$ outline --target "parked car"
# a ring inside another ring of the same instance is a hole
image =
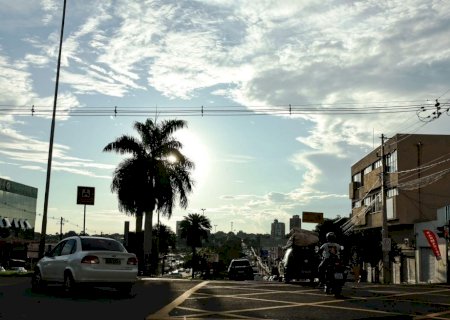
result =
[[[253,268],[252,267],[249,260],[247,259],[233,259],[230,263],[229,267],[228,268],[228,276],[230,280],[240,280],[238,279],[247,280],[254,280]]]
[[[62,284],[65,292],[70,293],[83,286],[111,287],[115,288],[124,294],[129,294],[137,279],[138,269],[138,263],[136,255],[128,252],[120,242],[114,239],[102,237],[80,236],[72,236],[61,241],[37,263],[33,273],[31,285],[33,291],[41,291],[47,284],[54,283]]]

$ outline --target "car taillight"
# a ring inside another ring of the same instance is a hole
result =
[[[128,257],[127,264],[130,265],[137,265],[138,261],[137,258],[133,257],[129,258]]]
[[[88,255],[84,257],[81,261],[81,263],[90,264],[99,264],[100,262],[99,258],[96,256],[90,255]]]

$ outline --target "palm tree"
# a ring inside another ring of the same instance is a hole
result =
[[[190,214],[181,221],[180,226],[180,237],[186,239],[187,245],[192,248],[192,278],[194,278],[194,273],[196,258],[196,247],[202,247],[202,239],[208,240],[208,232],[212,227],[209,219],[203,215],[194,213]]]
[[[188,204],[187,195],[192,191],[193,183],[191,179],[191,171],[194,167],[193,163],[181,153],[182,144],[172,136],[174,132],[187,126],[186,122],[182,120],[165,120],[157,123],[148,118],[144,123],[134,122],[134,129],[138,132],[140,139],[127,135],[123,135],[104,147],[103,151],[107,152],[114,151],[120,154],[131,154],[131,158],[126,159],[119,164],[114,173],[111,188],[113,192],[118,192],[119,210],[137,216],[136,231],[142,226],[142,216],[145,216],[143,252],[147,260],[152,250],[152,222],[154,210],[170,218],[177,199],[181,208],[186,208]]]

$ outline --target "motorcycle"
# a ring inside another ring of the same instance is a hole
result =
[[[327,264],[325,268],[325,275],[324,292],[328,294],[334,294],[335,297],[342,297],[342,289],[345,283],[347,276],[348,269],[343,263],[341,259],[335,254],[331,254],[328,260]]]

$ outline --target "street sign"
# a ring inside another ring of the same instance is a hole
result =
[[[322,223],[324,222],[323,213],[321,212],[303,212],[302,215],[302,220],[303,222],[318,223]]]
[[[95,187],[78,186],[77,193],[77,204],[88,205],[94,205],[95,193]]]

